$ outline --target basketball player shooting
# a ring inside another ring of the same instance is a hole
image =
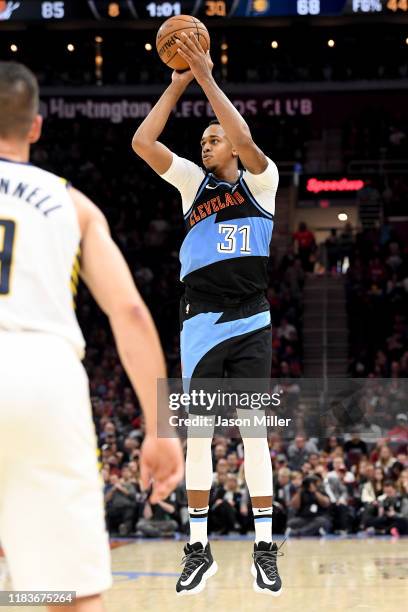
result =
[[[30,146],[40,138],[42,120],[38,114],[39,98],[37,80],[27,68],[14,62],[0,62],[0,362],[1,382],[0,405],[0,539],[5,552],[14,589],[20,591],[76,591],[77,599],[71,604],[59,604],[58,594],[50,610],[73,610],[77,612],[101,612],[103,608],[100,593],[112,585],[108,536],[105,526],[101,478],[98,472],[96,438],[92,419],[87,376],[81,363],[84,353],[84,339],[75,316],[73,301],[79,272],[78,251],[81,245],[81,276],[110,321],[120,357],[144,411],[146,432],[141,458],[142,481],[146,489],[154,479],[153,504],[166,497],[183,477],[183,457],[178,439],[157,438],[156,424],[157,404],[156,379],[165,377],[164,358],[152,319],[134,284],[124,259],[110,236],[108,225],[102,213],[85,195],[68,185],[66,181],[28,163]]]
[[[227,371],[229,378],[269,378],[271,369],[271,324],[269,304],[265,297],[267,285],[267,265],[273,225],[278,176],[276,165],[254,143],[248,125],[216,83],[212,74],[213,65],[209,53],[205,53],[195,35],[183,32],[178,42],[178,53],[190,66],[184,73],[173,72],[171,83],[133,136],[132,148],[164,179],[176,187],[181,195],[186,235],[180,250],[181,278],[185,285],[185,294],[181,302],[181,354],[183,379],[222,378]],[[190,541],[185,547],[184,568],[175,588],[179,594],[196,594],[204,589],[206,580],[218,570],[207,539],[207,520],[212,479],[211,439],[187,436],[186,477],[190,522]],[[255,539],[252,570],[255,591],[277,596],[282,591],[277,566],[278,547],[272,540],[272,468],[266,433],[263,438],[243,437],[245,453],[245,475],[252,502],[255,527]],[[205,130],[201,139],[202,168],[172,152],[158,140],[174,107],[188,85],[194,78],[203,90],[217,118]],[[245,169],[239,172],[238,159]]]

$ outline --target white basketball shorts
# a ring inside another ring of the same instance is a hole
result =
[[[98,594],[112,585],[109,544],[104,519],[102,484],[97,465],[96,438],[91,412],[87,376],[71,345],[64,339],[49,334],[26,332],[17,333],[0,331],[0,541],[6,556],[14,590],[63,590],[76,591],[77,597]]]

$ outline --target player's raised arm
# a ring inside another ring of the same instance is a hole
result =
[[[190,70],[180,73],[174,71],[172,75],[172,81],[155,105],[136,131],[132,140],[132,147],[136,154],[146,161],[158,174],[163,174],[169,169],[172,162],[172,152],[158,140],[168,120],[172,110],[188,85],[194,78]]]
[[[175,438],[157,439],[157,379],[166,377],[165,361],[156,329],[153,320],[134,283],[129,269],[120,251],[111,238],[107,222],[100,210],[85,196],[80,192],[71,188],[70,192],[75,204],[81,229],[81,275],[101,308],[108,317],[113,331],[121,360],[140,401],[145,416],[146,436],[142,456],[142,476],[147,487],[149,476],[154,477],[155,485],[152,501],[165,498],[183,477],[183,459],[179,440]]]
[[[178,52],[188,63],[194,76],[206,95],[218,120],[237,153],[244,167],[252,174],[260,174],[267,168],[268,162],[266,157],[253,140],[248,126],[246,122],[231,102],[216,83],[212,74],[213,65],[209,53],[204,52],[195,34],[188,35],[183,32],[180,39]]]

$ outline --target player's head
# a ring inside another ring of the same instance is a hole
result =
[[[39,103],[39,92],[37,80],[32,72],[21,64],[14,62],[8,62],[0,61],[0,139],[14,142],[35,143],[41,135],[42,118],[38,115]]]
[[[203,164],[207,171],[215,173],[227,167],[232,163],[238,165],[238,154],[227,137],[222,127],[217,120],[212,120],[203,133],[201,140],[201,152]]]

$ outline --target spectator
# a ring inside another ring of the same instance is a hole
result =
[[[321,480],[316,476],[305,477],[302,483],[302,486],[297,489],[290,502],[290,506],[295,512],[295,516],[289,519],[287,523],[288,527],[286,533],[293,536],[301,536],[324,535],[329,532],[331,526],[330,509],[330,500],[328,496],[321,485]]]
[[[299,470],[308,458],[310,453],[317,453],[317,449],[315,444],[312,440],[308,440],[302,435],[298,435],[295,439],[289,446],[287,452],[289,463],[289,467],[293,470]]]
[[[350,465],[353,465],[360,462],[362,456],[367,456],[368,454],[367,445],[361,438],[360,434],[357,432],[353,432],[349,440],[345,442],[344,447],[344,451],[347,457],[347,460]]]
[[[227,450],[225,445],[220,443],[219,443],[214,447],[213,458],[213,462],[214,468],[215,468],[219,460],[226,457],[226,452]]]
[[[274,533],[284,533],[285,531],[288,515],[288,507],[292,496],[295,491],[290,479],[291,473],[289,468],[285,467],[281,467],[277,474],[277,480],[274,486],[273,513],[273,527]]]
[[[293,238],[297,251],[299,257],[302,263],[303,269],[307,272],[313,271],[314,264],[313,255],[316,249],[316,244],[314,235],[307,227],[306,222],[300,222],[298,229],[293,235]]]
[[[379,457],[375,464],[377,468],[378,467],[382,468],[386,476],[392,467],[396,460],[393,456],[391,450],[387,445],[384,445],[380,448]]]
[[[399,413],[396,417],[396,421],[397,423],[395,427],[388,431],[387,436],[391,442],[403,442],[408,443],[408,419],[407,415],[403,413]]]
[[[405,503],[403,506],[403,499],[400,493],[398,493],[395,484],[389,480],[384,482],[384,493],[378,499],[378,512],[376,517],[368,519],[366,523],[368,531],[375,534],[376,532],[390,534],[395,536],[408,534],[408,518],[402,514],[402,510],[405,509]]]
[[[107,525],[109,533],[119,531],[120,536],[129,535],[132,529],[134,521],[136,508],[136,491],[134,485],[130,482],[131,476],[128,466],[122,467],[122,478],[119,478],[115,473],[110,476],[109,484],[105,485],[104,493],[105,497],[107,521]]]
[[[155,504],[151,504],[146,500],[143,512],[143,517],[139,519],[136,526],[137,532],[146,537],[161,537],[172,536],[178,527],[178,523],[176,519],[177,515],[177,495],[174,490],[168,498]]]
[[[375,468],[373,464],[369,464],[366,471],[366,481],[360,486],[361,512],[360,523],[362,529],[365,529],[370,519],[378,515],[378,499],[383,494],[384,474],[382,468]]]
[[[351,472],[347,472],[346,467],[340,457],[336,457],[333,461],[333,470],[328,473],[324,481],[325,486],[325,490],[331,502],[331,509],[333,520],[333,527],[335,531],[342,535],[348,533],[351,527],[352,516],[350,511],[349,504],[351,497],[351,491],[350,486],[354,481],[354,477]]]
[[[228,471],[229,473],[237,475],[239,471],[239,463],[237,454],[235,451],[231,452],[227,455],[227,463]]]
[[[225,476],[228,472],[228,464],[227,459],[223,458],[220,458],[217,463],[216,466],[216,470],[214,474],[213,475],[213,481],[214,485],[216,485],[220,484],[220,477]]]
[[[248,500],[242,489],[238,486],[238,480],[235,474],[228,473],[224,484],[218,485],[213,492],[210,502],[211,512],[210,530],[218,531],[222,535],[227,535],[230,531],[239,530],[241,534],[245,534],[249,528],[248,505]]]

